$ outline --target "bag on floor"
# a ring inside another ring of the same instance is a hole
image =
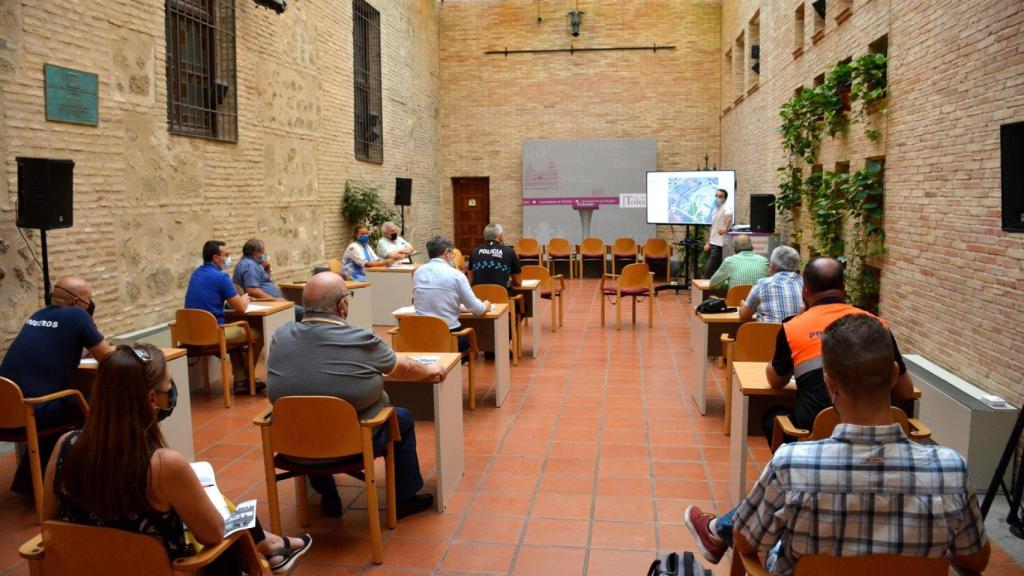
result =
[[[691,552],[684,552],[682,556],[676,553],[671,553],[660,557],[653,562],[649,569],[647,576],[712,576],[711,570],[703,567]]]

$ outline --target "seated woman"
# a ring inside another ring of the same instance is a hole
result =
[[[343,255],[343,270],[349,275],[352,280],[361,281],[366,280],[365,268],[387,267],[394,263],[394,258],[390,257],[381,258],[369,245],[370,238],[368,227],[357,225],[353,232],[353,242],[349,244]]]
[[[156,536],[162,540],[171,560],[194,553],[186,541],[184,522],[197,542],[205,546],[217,545],[223,538],[224,520],[207,496],[196,475],[183,455],[166,447],[157,422],[170,415],[176,404],[177,393],[161,351],[147,343],[133,347],[119,346],[100,363],[89,415],[82,430],[69,432],[60,439],[46,470],[44,497],[44,519],[115,528]],[[298,538],[284,538],[262,530],[258,522],[251,533],[259,551],[264,555],[275,574],[287,571],[310,547],[312,540],[308,534]],[[221,556],[207,573],[235,576],[241,571],[241,555],[229,553]]]

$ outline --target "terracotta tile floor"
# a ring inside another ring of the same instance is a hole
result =
[[[385,563],[380,567],[371,565],[365,499],[357,482],[339,477],[346,509],[341,520],[323,518],[313,495],[309,529],[316,544],[293,573],[302,576],[474,574],[629,576],[644,575],[655,554],[695,548],[682,520],[682,509],[691,502],[712,510],[725,508],[728,445],[721,431],[723,370],[710,369],[712,388],[709,415],[700,417],[689,395],[691,380],[687,296],[664,292],[655,299],[655,328],[647,328],[646,302],[638,308],[638,326],[601,326],[597,280],[569,281],[563,329],[551,334],[546,303],[542,305],[543,349],[539,359],[524,358],[512,371],[512,391],[503,408],[494,409],[491,367],[485,363],[479,377],[477,411],[465,413],[466,472],[446,513],[427,512],[401,521],[395,531],[385,530]],[[269,527],[259,435],[250,419],[265,406],[265,398],[239,397],[233,409],[224,410],[218,397],[199,394],[192,396],[197,456],[214,464],[223,493],[237,499],[259,498],[261,520]],[[27,574],[16,547],[37,532],[30,501],[7,491],[13,471],[13,454],[0,460],[0,573]],[[429,490],[434,488],[434,449],[432,425],[416,424],[421,463]],[[283,521],[288,534],[299,533],[291,481],[281,484]],[[989,574],[1022,574],[1004,553],[996,551]],[[752,460],[758,468],[770,455],[760,440],[752,439]],[[727,560],[714,569],[719,576],[729,573]],[[529,348],[528,330],[523,347]]]

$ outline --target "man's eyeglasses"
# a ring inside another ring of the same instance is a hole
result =
[[[348,302],[354,299],[355,294],[354,292],[350,292],[344,296],[343,297],[343,301]]]

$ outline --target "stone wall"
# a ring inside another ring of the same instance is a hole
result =
[[[758,15],[762,71],[752,91],[748,40],[741,84],[732,68],[722,73],[722,157],[724,166],[736,168],[740,187],[737,215],[741,221],[747,218],[749,193],[774,192],[777,182],[775,169],[786,162],[777,130],[779,107],[801,86],[812,87],[815,77],[845,58],[859,56],[887,34],[888,46],[889,114],[871,117],[883,134],[877,143],[870,143],[855,123],[844,137],[825,141],[818,159],[825,170],[835,170],[837,163],[849,162],[851,172],[863,167],[866,158],[885,158],[885,225],[889,255],[882,260],[881,313],[889,320],[904,352],[919,353],[984,389],[1006,396],[1019,406],[1024,400],[1020,377],[1024,370],[1024,309],[1020,303],[1024,279],[1024,236],[1000,230],[999,125],[1024,119],[1024,6],[1015,0],[918,2],[891,3],[885,0],[829,0],[823,33],[815,40],[814,12],[809,1],[804,4],[805,28],[802,54],[796,48],[795,15],[802,1],[725,0],[719,60],[724,69],[740,35],[751,38],[750,22]]]
[[[406,210],[407,236],[419,246],[439,230],[438,10],[433,0],[370,0],[382,15],[384,165],[355,161],[353,147],[352,18],[350,3],[309,0],[291,3],[280,17],[248,0],[236,0],[238,142],[230,143],[172,135],[167,128],[164,1],[160,0],[8,0],[0,4],[0,155],[3,159],[0,181],[0,304],[6,310],[0,323],[0,350],[4,349],[24,320],[42,302],[41,273],[14,225],[17,182],[15,156],[66,157],[75,160],[75,227],[49,233],[51,275],[81,274],[94,284],[98,326],[108,336],[168,321],[182,301],[189,274],[200,261],[202,242],[210,238],[224,239],[237,260],[243,242],[254,235],[266,241],[277,279],[303,278],[314,265],[341,253],[351,233],[339,214],[345,181],[355,179],[376,183],[385,202],[391,203],[396,176],[413,177],[415,206]],[[45,121],[42,71],[44,62],[99,74],[99,126],[89,127]],[[31,249],[38,253],[38,233],[25,231]]]
[[[584,12],[580,36],[574,39],[569,33],[568,3],[558,0],[517,1],[483,0],[447,0],[441,7],[441,87],[444,217],[447,229],[451,228],[452,177],[489,176],[491,220],[504,224],[507,242],[519,239],[522,225],[522,141],[529,139],[581,139],[654,138],[658,140],[658,169],[693,170],[707,152],[712,163],[718,162],[718,54],[720,2],[701,0],[647,0],[643,1],[589,0],[579,6]],[[650,46],[654,44],[676,46],[676,50],[485,55],[486,50],[544,49],[582,47]]]

